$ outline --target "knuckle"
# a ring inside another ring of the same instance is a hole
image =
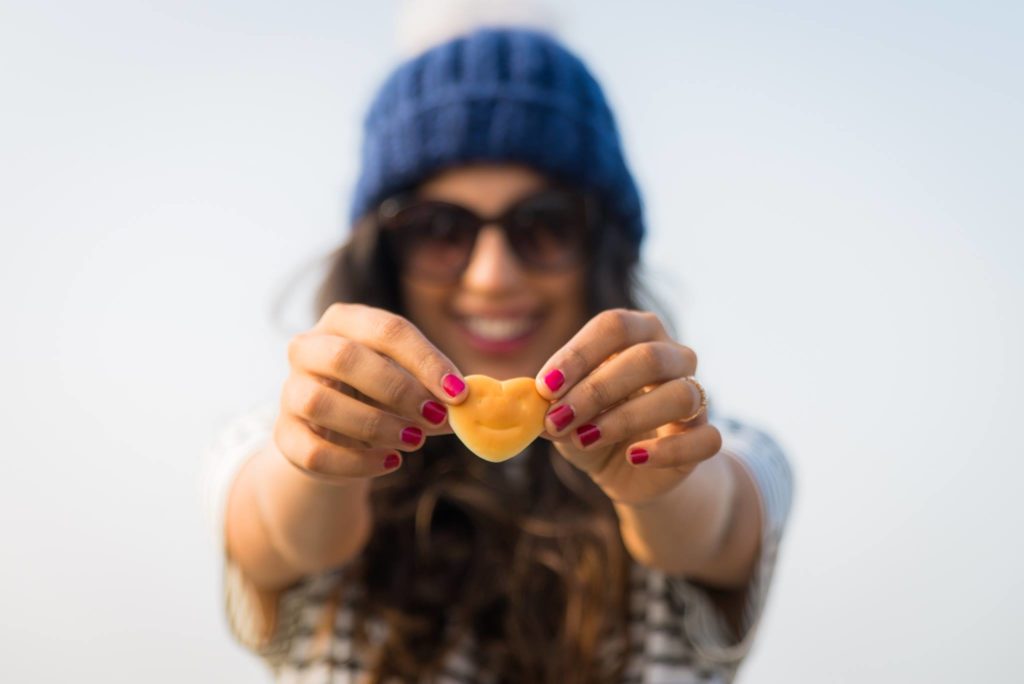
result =
[[[322,437],[322,432],[331,433],[299,417],[289,416],[276,422],[273,440],[278,446],[280,453],[291,465],[311,475],[331,477],[337,474],[339,463],[338,456],[343,453],[339,446]]]
[[[377,410],[371,410],[367,414],[360,422],[360,426],[359,430],[361,433],[358,438],[366,442],[373,444],[378,444],[384,441],[389,442],[393,440],[381,440],[383,436],[381,432],[384,426],[384,414]]]
[[[298,419],[290,419],[285,423],[280,423],[275,431],[275,439],[281,446],[281,452],[288,460],[301,469],[316,471],[318,462],[322,465],[324,458],[322,452],[324,447],[317,438],[315,432],[309,423]]]
[[[407,334],[409,322],[404,318],[395,314],[389,314],[381,317],[376,324],[376,332],[378,337],[385,341],[392,342],[396,342],[402,339]]]
[[[602,326],[607,334],[613,335],[617,337],[623,336],[627,328],[630,311],[623,308],[608,309],[602,313]]]
[[[436,357],[433,354],[425,353],[417,357],[415,372],[416,377],[421,378],[427,378],[440,377],[441,373],[441,369]]]
[[[331,458],[331,448],[314,442],[302,455],[298,463],[301,467],[312,472],[321,473],[326,471],[327,465]]]
[[[641,431],[638,428],[639,419],[635,410],[627,409],[621,412],[618,422],[618,430],[624,435],[634,435]]]
[[[348,339],[339,337],[334,342],[334,349],[330,365],[331,370],[340,377],[343,377],[349,369],[353,367],[357,360],[358,350],[356,343]]]
[[[385,403],[391,406],[395,406],[404,402],[410,396],[410,389],[406,380],[400,373],[386,373],[380,380],[380,391]]]
[[[311,383],[302,389],[299,405],[300,413],[303,417],[315,420],[322,417],[328,410],[330,401],[329,390],[324,386],[318,383]]]
[[[640,311],[639,314],[655,331],[661,332],[665,332],[664,326],[660,317],[653,311]]]
[[[585,391],[588,401],[592,402],[595,407],[602,408],[608,406],[611,398],[609,389],[606,383],[602,381],[592,381],[587,383]]]
[[[645,367],[651,368],[660,373],[666,369],[666,357],[665,350],[658,345],[650,343],[645,343],[637,346],[635,352],[638,358],[638,362]]]
[[[566,348],[564,353],[566,357],[565,360],[566,364],[579,370],[585,369],[589,367],[590,363],[589,359],[575,346],[571,346]]]

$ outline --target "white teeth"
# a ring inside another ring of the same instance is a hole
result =
[[[473,317],[464,319],[466,327],[474,334],[482,338],[494,341],[501,341],[515,338],[526,332],[532,325],[532,320],[528,318],[502,319]]]

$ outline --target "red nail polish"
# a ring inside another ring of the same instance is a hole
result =
[[[443,405],[434,401],[426,401],[421,409],[421,413],[430,423],[439,424],[444,421],[447,411]]]
[[[629,458],[632,464],[638,465],[645,463],[649,458],[649,454],[646,449],[638,448],[629,450]]]
[[[557,391],[564,383],[565,378],[563,373],[558,369],[554,369],[544,376],[544,381],[548,388],[553,392]]]
[[[596,426],[591,424],[587,424],[579,427],[576,431],[581,443],[584,447],[588,446],[598,440],[601,435],[599,428]]]
[[[416,427],[408,427],[403,429],[401,435],[401,440],[406,443],[412,445],[420,444],[419,443],[423,435],[422,431]]]
[[[454,397],[462,392],[466,385],[462,380],[453,374],[446,374],[443,378],[443,388],[449,396]]]
[[[400,456],[396,453],[391,453],[385,458],[384,465],[385,469],[391,469],[395,468],[399,465],[401,461]]]
[[[561,405],[549,413],[549,417],[555,425],[557,430],[561,431],[572,422],[575,416],[572,408],[568,405]]]

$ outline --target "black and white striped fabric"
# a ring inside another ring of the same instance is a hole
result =
[[[776,442],[765,432],[735,419],[719,417],[709,403],[709,421],[721,431],[724,451],[740,459],[758,486],[763,514],[761,557],[745,602],[742,640],[735,641],[721,615],[704,591],[683,579],[633,563],[631,569],[631,605],[630,632],[634,646],[624,681],[639,684],[684,684],[688,682],[731,682],[749,650],[765,605],[779,546],[791,506],[793,479],[787,458]],[[244,575],[224,552],[224,515],[228,491],[240,465],[271,438],[278,402],[267,400],[229,421],[205,451],[200,480],[205,511],[223,562],[223,590],[228,628],[238,642],[265,661],[278,684],[358,684],[367,680],[367,656],[354,650],[351,635],[353,615],[361,599],[359,587],[347,582],[344,567],[306,578],[281,596],[274,635],[262,641],[264,618]],[[494,679],[477,667],[471,636],[450,654],[441,684],[484,684]],[[370,620],[370,630],[375,642],[383,636],[384,625]]]

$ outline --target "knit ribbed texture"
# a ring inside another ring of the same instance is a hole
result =
[[[600,86],[581,60],[550,35],[530,28],[481,28],[437,46],[399,65],[385,80],[373,100],[365,118],[361,170],[352,199],[350,219],[353,223],[385,197],[412,187],[445,167],[476,161],[525,163],[558,181],[597,191],[614,219],[637,244],[644,234],[641,198],[625,161],[615,120]]]

